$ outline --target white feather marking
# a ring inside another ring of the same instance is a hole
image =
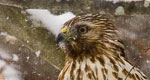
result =
[[[83,57],[83,61],[80,61],[76,60],[76,65],[75,70],[74,70],[72,75],[74,75],[74,76],[73,80],[77,80],[77,74],[78,69],[81,69],[80,78],[82,78],[82,80],[92,80],[96,80],[95,77],[99,79],[97,80],[104,80],[104,78],[103,73],[106,76],[106,80],[117,80],[115,76],[113,74],[114,71],[118,76],[119,77],[123,79],[124,80],[126,79],[127,80],[132,80],[130,79],[132,78],[128,77],[121,71],[124,69],[129,72],[132,68],[133,66],[129,63],[127,61],[126,62],[124,58],[120,56],[120,59],[126,64],[123,64],[119,61],[115,61],[115,63],[119,69],[119,71],[115,71],[114,68],[114,63],[113,65],[110,61],[110,58],[114,60],[116,59],[112,56],[109,56],[109,57],[105,55],[104,57],[103,55],[103,57],[105,61],[105,66],[101,65],[100,61],[96,58],[95,57],[95,62],[93,63],[88,56],[88,59],[87,57]],[[64,79],[62,80],[71,80],[70,77],[71,76],[70,73],[71,69],[73,65],[73,62],[72,62],[67,65],[70,65],[66,72],[65,71]],[[136,74],[144,80],[147,80],[145,79],[144,79],[142,75],[145,75],[141,72],[138,72],[139,69],[137,68],[133,68],[133,70],[129,73],[134,74]],[[87,77],[88,73],[92,73],[93,70],[94,74],[94,77],[92,74],[91,78],[92,79],[90,79]],[[108,70],[107,74],[102,72],[102,68],[103,70],[104,68]],[[89,66],[90,69],[87,71],[85,71],[85,67],[86,65]],[[62,72],[59,74],[62,75]],[[97,72],[96,69],[96,67],[97,68]],[[97,75],[96,72],[98,73]],[[127,79],[125,78],[127,77]]]

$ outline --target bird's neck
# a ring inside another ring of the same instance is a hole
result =
[[[66,63],[64,67],[59,76],[58,80],[121,80],[132,80],[134,78],[135,80],[139,80],[140,77],[143,80],[147,80],[144,74],[137,69],[138,68],[133,68],[132,64],[131,64],[118,54],[122,52],[119,49],[117,55],[116,54],[116,53],[110,50],[106,51],[105,50],[103,51],[99,50],[96,52],[100,54],[95,55],[81,55],[75,58],[70,56],[67,56],[66,61]],[[133,74],[138,76],[137,77],[137,78],[134,77]],[[131,72],[131,69],[135,69],[133,70]],[[117,76],[122,76],[120,77],[115,77]],[[131,78],[130,76],[131,74]],[[132,72],[133,71],[135,72]]]
[[[110,73],[111,74],[113,70],[118,72],[120,67],[119,67],[114,64],[118,63],[115,61],[119,61],[123,66],[125,63],[125,61],[119,56],[113,57],[113,56],[101,53],[98,53],[100,54],[89,56],[88,54],[87,56],[83,55],[79,56],[75,58],[69,57],[65,59],[67,59],[66,62],[65,66],[60,74],[59,78],[64,78],[61,80],[67,80],[65,79],[72,80],[80,80],[82,77],[82,80],[106,80],[104,76],[108,73],[108,74]],[[107,79],[111,80],[116,80],[116,78],[109,76],[110,78]],[[113,68],[110,67],[110,65],[113,65]],[[130,68],[133,66],[128,67]],[[108,72],[109,67],[110,69]],[[106,71],[103,73],[101,72]]]
[[[97,47],[93,47],[88,49],[83,50],[81,53],[77,53],[69,51],[71,52],[69,54],[68,52],[68,57],[75,60],[75,59],[90,58],[88,57],[94,58],[98,56],[104,55],[107,56],[112,56],[116,57],[122,55],[124,55],[124,45],[120,42],[118,40],[114,41],[116,40],[111,40],[107,41],[104,42],[100,41],[100,42],[102,42],[95,45]]]

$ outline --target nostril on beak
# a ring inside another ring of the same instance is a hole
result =
[[[59,33],[56,41],[57,43],[57,44],[62,41],[66,39],[66,37],[63,33]]]

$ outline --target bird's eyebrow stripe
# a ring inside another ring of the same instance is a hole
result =
[[[76,27],[86,26],[92,29],[93,28],[97,28],[95,27],[99,25],[94,25],[93,23],[85,22],[77,22],[79,23],[72,25]]]

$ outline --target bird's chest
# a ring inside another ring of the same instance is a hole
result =
[[[128,63],[127,63],[123,60],[121,61],[124,61],[125,64],[123,64],[123,62],[119,61],[112,61],[115,59],[110,59],[106,57],[101,57],[92,59],[87,58],[89,59],[84,59],[81,61],[73,61],[69,63],[66,63],[65,67],[63,69],[60,74],[58,78],[58,80],[141,80],[137,78],[134,75],[138,75],[141,76],[141,73],[138,72],[136,68],[133,71],[129,72],[133,66]],[[133,76],[131,76],[127,77],[128,73],[128,72],[132,74]],[[125,72],[126,70],[126,74]],[[142,80],[142,77],[141,78]]]
[[[94,58],[95,59],[83,59],[83,61],[77,61],[66,64],[62,71],[61,72],[59,76],[58,80],[103,80],[107,79],[107,78],[106,74],[110,73],[107,71],[111,71],[111,72],[114,70],[110,67],[108,67],[113,70],[111,70],[106,69],[104,66],[104,62],[103,61],[105,60],[101,59],[102,60],[101,63],[98,59]],[[109,65],[111,66],[110,62]]]

